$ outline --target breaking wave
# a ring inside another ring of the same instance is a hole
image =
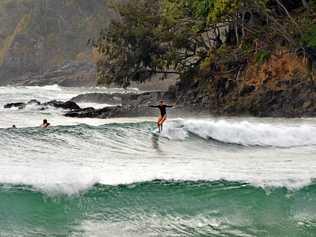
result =
[[[211,121],[195,120],[175,120],[166,125],[165,130],[162,135],[172,139],[185,139],[190,133],[205,139],[212,139],[219,142],[230,144],[237,144],[245,146],[267,146],[284,147],[307,146],[311,146],[316,145],[316,125],[308,124],[303,125],[289,124],[285,125],[281,124],[276,124],[254,123],[245,121],[239,122],[233,122],[226,120],[215,120]]]

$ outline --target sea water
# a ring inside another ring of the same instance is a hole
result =
[[[37,106],[28,106],[24,109],[3,109],[3,104],[11,102],[26,102],[32,98],[43,102],[54,99],[67,100],[81,93],[94,92],[127,92],[118,89],[84,88],[64,88],[56,86],[41,87],[0,87],[0,236],[235,236],[311,237],[316,235],[316,118],[297,119],[234,117],[185,117],[169,118],[160,136],[153,134],[156,118],[88,119],[67,118],[63,116],[64,111],[52,108],[43,111]],[[48,129],[42,129],[38,126],[45,117],[53,125]],[[18,129],[10,128],[14,123]]]

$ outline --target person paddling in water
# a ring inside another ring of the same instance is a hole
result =
[[[50,125],[50,123],[48,123],[47,119],[44,119],[42,125],[39,127],[44,128],[48,128]]]
[[[166,108],[171,108],[175,106],[173,106],[164,104],[164,101],[162,100],[160,100],[160,104],[156,106],[151,105],[150,107],[155,108],[159,108],[160,112],[160,115],[158,119],[157,124],[159,132],[161,132],[163,128],[163,123],[166,121],[167,117]]]

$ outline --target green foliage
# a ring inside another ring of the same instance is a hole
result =
[[[202,25],[206,23],[211,10],[213,9],[215,0],[198,0],[200,1],[192,0],[163,0],[163,3],[162,3],[164,11],[163,10],[164,16],[163,14],[164,18],[170,20],[174,22],[181,20],[187,19],[194,20],[191,22],[195,23],[199,22]]]
[[[162,2],[155,0],[131,0],[126,3],[117,3],[112,6],[120,15],[119,19],[112,22],[108,31],[103,31],[98,39],[93,42],[104,59],[98,64],[99,80],[108,83],[106,84],[115,83],[125,87],[129,85],[131,81],[135,81],[142,82],[155,73],[176,73],[184,71],[188,68],[193,66],[196,62],[188,59],[191,57],[196,56],[198,47],[202,43],[198,41],[199,37],[191,21],[187,21],[185,9],[187,7],[181,2],[176,0],[174,5],[169,2]],[[173,8],[174,6],[182,6],[185,8]]]
[[[269,60],[271,56],[271,52],[270,52],[266,50],[262,49],[263,50],[258,51],[255,57],[256,61],[256,63],[262,64],[263,63]]]
[[[208,18],[210,22],[215,22],[221,19],[229,17],[235,13],[236,9],[238,9],[240,2],[240,0],[214,0],[214,6],[211,12],[209,13]]]
[[[113,3],[113,7],[120,19],[112,22],[108,30],[102,32],[97,40],[92,43],[99,51],[102,57],[98,65],[98,73],[101,82],[114,83],[125,86],[129,85],[131,81],[144,81],[153,74],[174,72],[184,75],[188,75],[196,69],[206,71],[214,63],[229,64],[234,61],[247,61],[247,57],[254,57],[253,52],[260,50],[255,56],[257,63],[262,63],[269,59],[274,47],[278,47],[275,41],[279,41],[281,46],[291,48],[300,47],[302,29],[290,11],[286,9],[285,1],[279,1],[272,4],[270,0],[130,0],[124,3]],[[315,25],[304,37],[304,41],[311,46],[316,45],[315,39],[316,32]],[[232,67],[228,66],[230,72]]]
[[[156,0],[132,0],[125,4],[117,3],[112,6],[120,15],[120,19],[112,22],[108,32],[102,31],[97,41],[94,43],[97,47],[100,54],[104,56],[105,64],[100,63],[98,64],[99,74],[99,81],[104,81],[109,84],[115,81],[122,86],[129,86],[129,78],[136,80],[143,81],[142,72],[147,76],[150,76],[146,69],[147,68],[155,68],[157,63],[159,64],[160,53],[159,52],[160,48],[156,36],[156,32],[159,32],[158,26],[160,22],[159,5]],[[156,52],[156,54],[149,53],[151,52]],[[113,67],[108,68],[109,64]]]
[[[312,25],[308,31],[304,33],[303,37],[303,41],[306,45],[310,47],[315,47],[316,49],[316,25]]]
[[[213,62],[214,64],[214,56],[212,55],[210,55],[204,59],[201,63],[200,65],[200,69],[202,72],[205,71],[209,70],[212,64]]]

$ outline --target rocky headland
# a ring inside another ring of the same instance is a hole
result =
[[[157,69],[162,65],[192,65],[185,69],[168,68],[178,73],[161,76],[168,80],[159,80],[161,75],[144,73],[148,68],[135,67],[139,73],[132,73],[136,78],[124,77],[116,74],[110,75],[110,82],[119,84],[130,79],[130,86],[135,86],[147,91],[127,94],[104,94],[96,93],[80,95],[69,101],[56,101],[44,102],[34,101],[9,104],[5,107],[22,109],[33,103],[43,110],[50,106],[65,109],[65,116],[74,117],[92,117],[103,118],[127,116],[148,116],[157,114],[155,110],[148,108],[149,104],[157,104],[160,99],[164,99],[168,103],[175,103],[179,111],[188,111],[192,113],[204,112],[213,115],[283,117],[307,117],[316,116],[316,87],[315,80],[316,58],[316,41],[315,14],[316,8],[314,4],[303,4],[304,1],[294,0],[265,6],[265,12],[257,8],[256,1],[245,1],[235,9],[237,18],[223,27],[221,18],[214,18],[214,32],[207,29],[201,29],[201,34],[177,34],[166,38],[162,32],[154,31],[153,22],[147,22],[150,16],[140,20],[149,25],[148,32],[137,28],[143,25],[129,19],[118,28],[119,33],[122,27],[132,35],[138,35],[138,40],[129,42],[137,44],[130,49],[144,49],[126,52],[132,53],[134,59],[162,58],[168,61],[148,60],[158,64],[150,66]],[[110,24],[114,13],[104,6],[104,0],[90,0],[88,6],[86,1],[71,1],[58,4],[54,0],[40,1],[33,0],[29,1],[21,0],[20,4],[13,0],[0,2],[0,18],[5,23],[0,26],[0,85],[46,85],[57,84],[63,86],[94,86],[98,83],[108,86],[98,75],[106,75],[110,72],[129,72],[135,66],[146,65],[146,62],[127,66],[124,60],[117,61],[97,53],[96,49],[102,50],[102,44],[95,48],[86,45],[90,37],[97,34],[104,25]],[[111,105],[102,109],[90,108],[80,108],[77,103],[86,102],[105,104]],[[186,15],[199,28],[201,19],[205,21],[205,27],[211,17]],[[157,14],[159,20],[163,18],[147,4],[138,6],[143,14]],[[178,62],[179,57],[167,54],[170,52],[182,54],[195,48],[190,57]],[[187,28],[180,18],[175,20],[174,27],[190,33],[192,27]],[[147,51],[148,47],[142,48],[148,38],[156,41],[151,44],[155,50]],[[125,13],[134,16],[135,12],[126,7]],[[189,48],[192,42],[204,42],[203,47],[199,44]],[[104,47],[122,49],[118,41],[110,41],[120,47]],[[266,21],[268,11],[273,21]],[[162,21],[156,26],[164,26],[166,21]],[[107,38],[100,34],[100,42]],[[108,70],[109,65],[116,69],[123,70]],[[225,16],[230,16],[230,12],[222,12]],[[177,44],[189,40],[188,44]],[[156,36],[147,38],[147,34]],[[211,14],[215,9],[208,9]],[[170,30],[166,34],[170,36]]]
[[[46,110],[52,107],[62,109],[66,117],[87,118],[106,118],[121,117],[156,116],[159,112],[155,109],[148,106],[153,105],[157,105],[162,98],[167,104],[175,105],[176,101],[175,95],[170,91],[153,91],[149,92],[120,94],[116,93],[109,94],[103,93],[92,93],[79,95],[66,102],[54,100],[46,102],[41,102],[34,99],[27,102],[7,103],[3,108],[10,109],[14,108],[19,109],[24,109],[29,105],[35,105],[40,110]],[[188,108],[184,108],[182,105],[178,105],[170,111],[170,115],[181,115],[190,112]],[[83,102],[104,104],[108,104],[104,108],[98,109],[90,107],[81,108],[78,104]]]
[[[24,102],[6,104],[4,108],[14,108],[23,109],[28,105],[36,105],[41,111],[52,107],[63,109],[65,117],[88,118],[103,118],[150,116],[156,116],[158,111],[148,106],[155,105],[162,99],[168,104],[176,105],[175,109],[170,110],[170,115],[197,114],[236,116],[283,117],[309,117],[316,116],[316,85],[314,80],[303,78],[301,74],[296,74],[290,79],[285,77],[278,80],[271,80],[269,71],[267,77],[259,83],[255,81],[241,83],[237,81],[231,80],[217,82],[211,81],[209,90],[202,89],[201,85],[197,82],[187,85],[183,85],[182,82],[170,87],[168,91],[153,91],[134,93],[92,93],[82,94],[75,97],[68,101],[54,101],[42,102],[35,100]],[[106,104],[109,106],[99,109],[91,107],[86,108],[82,108],[77,104],[88,103]]]

